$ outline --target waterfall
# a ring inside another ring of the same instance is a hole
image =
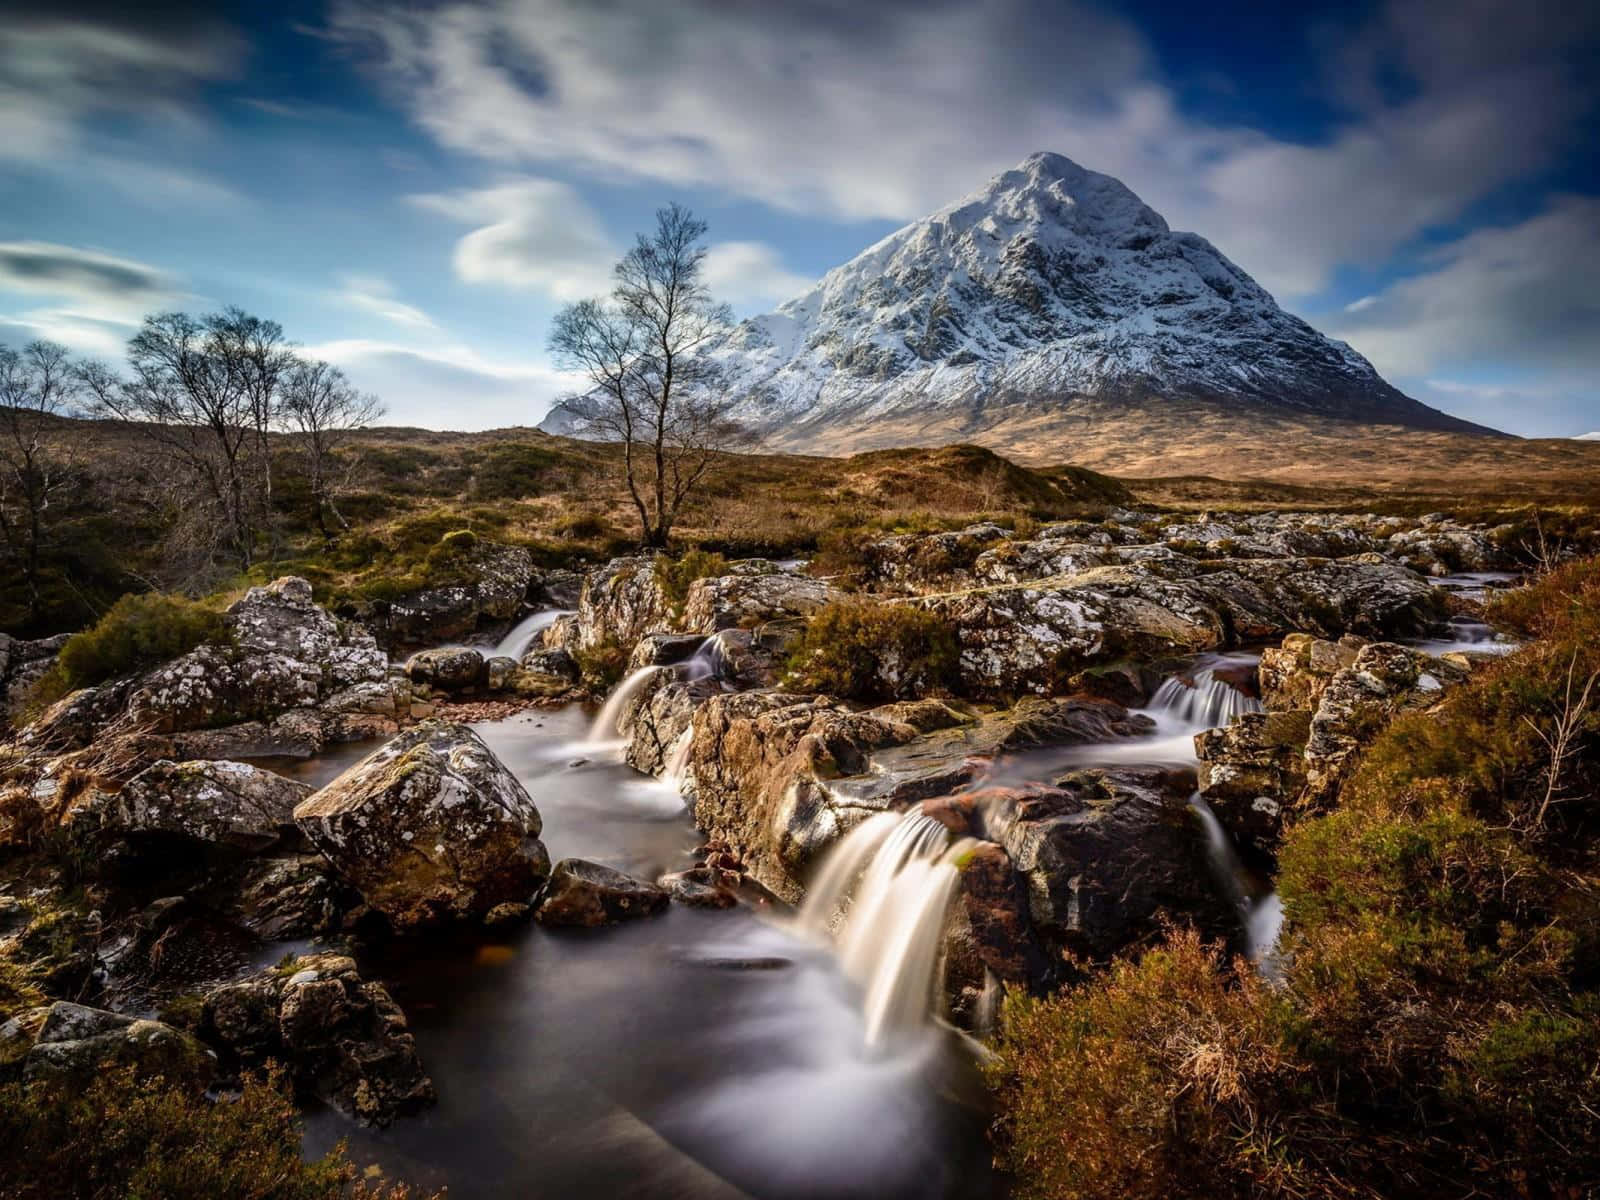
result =
[[[635,670],[623,679],[607,698],[592,724],[588,737],[590,744],[601,744],[611,741],[621,734],[620,721],[629,700],[656,674],[669,668],[661,666],[646,666]]]
[[[905,814],[879,813],[855,828],[829,852],[797,918],[800,927],[815,936],[831,938],[844,973],[863,987],[867,1044],[878,1045],[893,1031],[914,1028],[926,1019],[934,1002],[943,952],[942,942],[947,910],[960,882],[957,862],[972,842],[964,838],[952,843],[947,829],[915,808]],[[835,915],[844,909],[835,929]]]
[[[1205,832],[1208,860],[1219,884],[1239,915],[1248,957],[1268,976],[1276,974],[1276,947],[1283,920],[1282,905],[1276,891],[1254,896],[1234,842],[1203,797],[1197,792],[1188,802]]]
[[[671,784],[677,790],[681,792],[686,781],[686,768],[693,740],[693,723],[685,727],[668,749],[663,758],[662,778]]]
[[[530,647],[535,637],[561,617],[569,614],[569,610],[551,609],[533,613],[514,626],[501,640],[492,652],[493,656],[511,657],[519,662]]]
[[[1191,677],[1174,676],[1163,682],[1149,703],[1148,711],[1168,714],[1175,720],[1202,730],[1226,726],[1238,715],[1263,710],[1260,701],[1247,695],[1228,682],[1217,678],[1210,667],[1195,672]]]

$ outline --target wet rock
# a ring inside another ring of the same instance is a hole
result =
[[[299,805],[293,816],[303,833],[370,905],[401,927],[479,916],[504,902],[526,902],[549,872],[549,858],[540,840],[541,816],[524,788],[469,727],[434,721],[408,729]]]
[[[581,670],[575,659],[566,650],[535,648],[524,655],[521,661],[522,669],[527,673],[569,685],[576,684],[581,676]]]
[[[200,1035],[220,1048],[234,1065],[255,1069],[270,1059],[286,1063],[298,1088],[366,1124],[383,1125],[434,1100],[434,1089],[420,1062],[404,1015],[382,984],[362,979],[352,958],[331,954],[302,957],[242,981],[219,987],[206,995]]]
[[[1074,773],[1056,781],[1056,786],[996,789],[978,798],[985,833],[1005,849],[1025,885],[1031,927],[1046,948],[1100,959],[1158,930],[1162,918],[1196,919],[1209,928],[1228,930],[1231,916],[1211,882],[1200,838],[1188,815],[1186,796],[1162,779],[1144,772],[1097,770]]]
[[[140,773],[123,788],[104,820],[107,827],[117,832],[176,834],[205,843],[253,852],[269,848],[293,827],[293,811],[314,789],[278,774],[238,762],[200,760],[177,763],[162,759]]]
[[[733,890],[716,882],[721,873],[710,867],[697,867],[684,871],[662,875],[657,884],[667,890],[671,900],[689,907],[719,909],[737,906],[738,898]]]
[[[608,867],[581,859],[564,859],[555,864],[535,912],[536,919],[547,925],[592,927],[655,914],[667,907],[670,893],[659,885],[632,877]]]
[[[533,909],[529,903],[509,902],[496,906],[485,915],[484,922],[486,927],[493,929],[519,924],[531,917]]]
[[[575,609],[580,601],[585,579],[583,572],[563,569],[551,569],[540,574],[534,584],[535,598],[542,601],[550,607],[561,609]]]
[[[471,634],[482,624],[513,619],[524,605],[535,577],[532,557],[527,548],[476,540],[459,561],[460,583],[427,588],[392,601],[373,620],[390,646],[409,646],[439,642]]]
[[[959,947],[970,946],[977,968],[965,971],[967,984],[981,986],[984,968],[1003,981],[1037,989],[1052,980],[1052,966],[1032,926],[1025,885],[1004,848],[993,842],[981,841],[960,863],[963,925],[946,936],[953,960],[961,956]]]
[[[627,665],[629,672],[643,667],[673,665],[683,663],[692,658],[706,639],[700,634],[655,633],[642,638],[634,647]]]
[[[194,1037],[159,1021],[137,1018],[60,1000],[45,1009],[42,1021],[21,1018],[0,1029],[0,1062],[9,1057],[19,1064],[23,1077],[82,1089],[107,1070],[130,1067],[142,1078],[160,1076],[173,1083],[203,1091],[216,1074],[216,1057]],[[38,1027],[31,1045],[19,1055],[20,1043],[31,1024]]]
[[[682,739],[688,735],[695,711],[707,698],[721,691],[710,679],[688,680],[671,673],[663,673],[643,688],[628,711],[622,714],[620,724],[629,734],[624,760],[638,771],[659,776],[664,775]]]
[[[1241,846],[1265,854],[1273,853],[1281,836],[1285,811],[1295,804],[1306,783],[1305,747],[1310,735],[1312,713],[1305,709],[1242,714],[1225,728],[1205,731],[1195,737],[1199,760],[1199,790],[1222,824]]]
[[[425,685],[449,693],[477,689],[485,684],[487,676],[486,664],[483,656],[478,650],[466,647],[449,647],[420,651],[407,659],[403,669],[412,683]]]
[[[263,940],[273,941],[316,936],[338,929],[344,911],[352,905],[348,890],[331,872],[326,861],[317,855],[295,854],[258,860],[246,866],[236,885],[229,915],[243,928]]]
[[[485,663],[484,684],[489,691],[500,691],[512,689],[516,684],[518,675],[521,669],[518,660],[507,656],[495,656],[487,659]]]

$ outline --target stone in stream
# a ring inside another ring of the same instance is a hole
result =
[[[481,916],[504,902],[527,902],[549,872],[549,858],[539,836],[542,826],[539,811],[521,784],[468,726],[433,721],[411,728],[359,762],[295,809],[294,818],[301,831],[372,907],[400,928]]]
[[[1238,844],[1259,853],[1272,854],[1282,834],[1284,811],[1297,800],[1306,782],[1305,746],[1310,734],[1312,714],[1306,708],[1242,714],[1224,728],[1210,729],[1195,736],[1196,753],[1200,760],[1198,782],[1203,797]]]
[[[276,773],[242,763],[204,760],[177,763],[160,759],[126,784],[102,818],[102,826],[116,832],[177,834],[200,842],[256,852],[272,846],[294,827],[294,807],[311,794],[312,788]]]
[[[474,538],[455,555],[455,569],[461,581],[422,589],[379,606],[371,619],[387,645],[405,647],[463,637],[475,631],[480,624],[511,620],[520,612],[536,582],[532,555],[526,547],[501,544]],[[459,533],[445,536],[460,542]]]
[[[659,913],[667,907],[670,893],[663,887],[593,862],[568,858],[556,863],[535,911],[536,920],[548,925],[592,927]]]
[[[419,651],[406,660],[404,670],[412,683],[424,685],[449,693],[476,689],[484,685],[487,679],[486,661],[480,651],[468,647],[448,647]]]
[[[285,1063],[298,1088],[367,1124],[387,1125],[395,1116],[414,1111],[435,1099],[433,1086],[420,1061],[405,1016],[383,985],[362,979],[353,959],[332,953],[299,957],[257,975],[213,989],[205,998],[199,1034],[220,1048],[233,1066],[254,1069],[273,1059]]]
[[[734,907],[738,902],[737,894],[729,888],[720,885],[715,881],[723,873],[714,868],[702,866],[667,874],[658,879],[657,884],[666,889],[672,900],[688,907],[719,909]]]
[[[45,1080],[81,1089],[109,1070],[130,1066],[140,1078],[160,1077],[199,1092],[208,1086],[217,1073],[217,1057],[194,1037],[160,1021],[132,1017],[61,1000],[45,1008],[25,1012],[0,1027],[0,1077],[8,1070],[19,1071],[28,1080]]]

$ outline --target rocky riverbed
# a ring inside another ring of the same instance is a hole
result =
[[[481,583],[393,602],[376,630],[324,610],[299,578],[252,589],[228,608],[224,636],[175,659],[67,696],[28,722],[20,700],[60,643],[0,644],[0,684],[14,725],[0,763],[1,1074],[79,1079],[112,1062],[218,1084],[279,1060],[314,1113],[312,1145],[348,1137],[399,1176],[461,1196],[635,1189],[639,1195],[977,1195],[991,1187],[965,1030],[982,1035],[1004,990],[1045,991],[1181,922],[1270,962],[1272,870],[1285,814],[1322,805],[1360,750],[1395,714],[1429,707],[1502,646],[1480,619],[1482,597],[1519,567],[1503,532],[1446,520],[1288,513],[1195,519],[1116,509],[1105,522],[1060,523],[1021,534],[994,526],[868,541],[826,574],[798,563],[735,561],[681,589],[644,558],[613,559],[581,577],[538,575],[526,553],[485,545]],[[807,630],[839,609],[903,613],[949,642],[937,688],[907,660],[863,646],[858,696],[808,689]],[[591,727],[603,660],[628,665]]]

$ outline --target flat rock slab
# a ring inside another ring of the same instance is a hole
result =
[[[659,913],[667,907],[670,895],[665,888],[602,865],[579,859],[564,859],[555,865],[535,916],[540,922],[549,925],[592,927]]]

